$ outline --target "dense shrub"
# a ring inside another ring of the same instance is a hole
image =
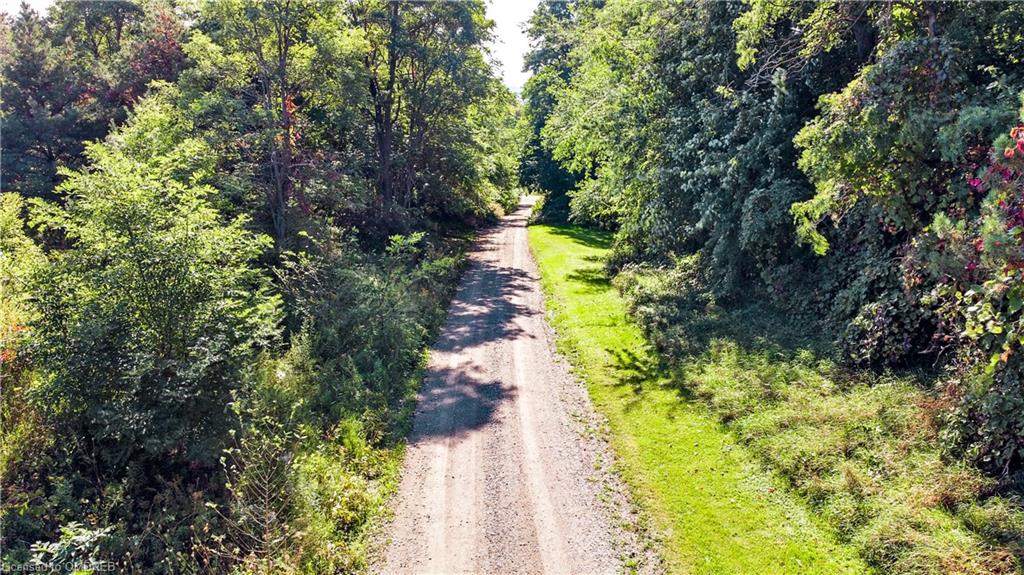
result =
[[[88,151],[92,164],[81,172],[70,172],[60,189],[66,196],[66,209],[37,209],[36,222],[48,230],[59,231],[76,249],[54,255],[53,263],[36,274],[34,290],[40,315],[34,324],[35,354],[47,373],[37,399],[65,433],[80,433],[94,440],[93,455],[104,468],[115,469],[134,459],[210,462],[216,459],[227,422],[223,410],[231,391],[239,387],[241,370],[257,350],[275,343],[280,301],[270,293],[268,277],[251,264],[269,243],[245,229],[244,218],[224,224],[207,199],[214,190],[169,179],[115,150],[95,145]]]
[[[226,408],[233,392],[241,389],[245,369],[258,351],[277,342],[280,300],[271,293],[269,275],[252,265],[269,244],[245,228],[245,219],[225,222],[208,201],[213,189],[196,183],[192,174],[180,181],[113,146],[90,145],[90,167],[65,174],[64,208],[38,202],[33,208],[33,221],[39,231],[56,236],[74,249],[51,252],[48,263],[37,266],[30,279],[33,312],[29,324],[31,360],[37,371],[28,382],[10,388],[24,402],[14,420],[20,427],[35,422],[32,454],[22,445],[5,466],[5,561],[26,559],[27,545],[42,539],[34,554],[42,561],[58,561],[69,553],[79,558],[112,561],[121,568],[141,561],[156,570],[178,571],[187,562],[193,531],[211,523],[203,504],[203,495],[216,497],[217,462],[233,420]],[[20,444],[18,428],[3,430],[13,450]],[[94,555],[80,557],[86,538]],[[47,544],[59,526],[64,536]],[[146,510],[165,509],[155,516]]]
[[[294,257],[283,274],[284,284],[297,312],[296,322],[302,325],[319,374],[318,397],[312,399],[311,407],[318,417],[335,422],[342,414],[371,409],[386,413],[405,399],[409,391],[409,378],[422,361],[421,349],[428,335],[443,320],[443,308],[437,304],[447,300],[461,269],[461,255],[434,253],[425,244],[425,235],[419,233],[409,236],[393,236],[385,252],[379,256],[361,254],[353,238],[338,238],[323,245],[316,255],[301,254]]]
[[[30,467],[52,463],[53,431],[32,407],[29,399],[38,379],[33,371],[28,349],[30,339],[29,326],[36,316],[30,298],[30,279],[46,261],[43,253],[26,234],[23,218],[25,203],[20,196],[3,193],[0,197],[0,384],[2,388],[0,397],[0,449],[0,496],[9,506],[28,506],[35,499],[32,495],[38,475]],[[17,514],[4,513],[4,531],[17,533],[39,533],[42,513],[37,511]],[[27,557],[28,551],[23,544],[20,550],[23,557]],[[26,464],[35,457],[39,460],[33,465]]]
[[[1024,128],[1015,127],[1009,136],[1000,138],[987,166],[979,166],[969,179],[969,186],[979,194],[985,193],[978,211],[960,215],[956,212],[940,213],[917,245],[921,265],[938,283],[931,296],[951,325],[945,339],[964,343],[960,356],[965,359],[958,382],[952,389],[956,401],[947,437],[985,467],[1005,477],[1020,470],[1024,464],[1024,420],[1020,416],[1024,407],[1024,389],[1021,382],[1020,352],[1024,334],[1024,287],[1022,283],[1024,218],[1024,180],[1022,176],[1024,141]]]

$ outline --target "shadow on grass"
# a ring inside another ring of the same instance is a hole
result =
[[[617,372],[615,387],[629,387],[636,397],[625,406],[628,412],[642,399],[644,391],[653,386],[668,387],[677,391],[684,402],[694,400],[693,391],[683,384],[681,371],[678,366],[666,360],[649,345],[642,350],[623,348],[605,348],[612,360],[609,366]],[[577,293],[589,294],[604,292],[612,288],[610,278],[604,266],[605,258],[599,255],[587,255],[581,259],[594,265],[579,268],[566,275],[566,280],[580,287],[574,288]],[[566,225],[548,227],[551,234],[566,237],[578,244],[597,249],[610,249],[613,234],[605,231]]]
[[[677,390],[682,400],[689,401],[695,398],[691,390],[681,382],[681,372],[663,359],[652,350],[646,349],[639,353],[630,349],[606,349],[613,359],[612,367],[618,375],[616,387],[629,387],[636,396],[642,396],[645,390],[653,385],[661,387],[665,386]]]
[[[608,249],[611,247],[613,236],[611,232],[596,229],[573,226],[559,225],[550,226],[551,234],[569,238],[578,243],[587,247],[597,249]]]
[[[734,345],[742,355],[760,355],[782,362],[794,361],[817,364],[820,360],[833,359],[834,351],[825,326],[812,318],[793,316],[762,303],[734,303],[730,305],[707,305],[704,297],[668,286],[663,290],[644,293],[633,303],[635,307],[629,314],[641,329],[650,345],[643,349],[605,349],[612,359],[610,367],[616,371],[618,387],[628,387],[638,399],[647,390],[655,387],[675,390],[684,403],[697,398],[684,373],[684,365],[709,353],[720,343]],[[582,256],[590,264],[571,271],[565,277],[579,294],[602,293],[612,287],[604,266],[604,258],[599,254]],[[589,248],[605,250],[611,247],[612,234],[606,231],[567,225],[549,226],[549,233]]]
[[[635,303],[651,306],[659,311],[654,317],[642,318],[630,314],[642,327],[650,319],[657,325],[674,327],[671,335],[663,330],[645,330],[648,335],[658,340],[658,352],[670,354],[675,360],[699,356],[706,352],[713,341],[724,339],[732,340],[746,352],[767,352],[790,358],[809,351],[822,358],[833,354],[832,338],[825,325],[812,319],[796,317],[767,305],[736,303],[730,305],[701,308],[685,305],[683,294],[669,292],[650,296]],[[568,238],[578,244],[595,249],[610,249],[614,235],[608,231],[565,224],[548,225],[551,234]],[[568,280],[585,284],[596,289],[605,289],[612,284],[603,266],[604,258],[598,255],[589,255],[582,258],[597,265],[579,269],[565,276]]]
[[[581,284],[586,287],[581,290],[584,293],[593,293],[605,291],[611,287],[610,280],[602,267],[592,267],[590,268],[583,268],[566,275],[566,279]]]

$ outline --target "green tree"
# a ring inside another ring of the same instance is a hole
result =
[[[244,217],[225,222],[209,202],[214,190],[197,182],[198,172],[176,179],[154,164],[151,153],[165,150],[130,150],[116,145],[90,144],[87,150],[89,165],[80,172],[67,171],[59,190],[65,197],[66,209],[39,203],[34,215],[39,226],[65,234],[74,249],[53,254],[53,263],[39,271],[34,291],[40,313],[34,324],[35,354],[49,376],[39,390],[39,407],[61,422],[61,431],[90,439],[91,452],[82,455],[110,471],[121,469],[129,461],[193,461],[211,463],[224,440],[229,421],[224,411],[233,391],[239,388],[243,368],[256,352],[275,342],[279,310],[278,298],[271,293],[267,277],[251,264],[267,247],[266,240],[247,231]],[[158,120],[159,110],[154,114],[139,114],[133,128],[144,129],[137,122]],[[177,144],[192,153],[204,151],[185,140]]]
[[[25,4],[13,22],[4,31],[3,67],[0,76],[3,94],[4,152],[2,156],[3,189],[30,195],[45,195],[51,192],[58,182],[57,167],[75,163],[83,149],[83,141],[101,136],[105,131],[104,119],[91,86],[96,81],[87,68],[75,65],[73,51],[53,44],[47,23]]]
[[[55,4],[45,20],[25,4],[13,22],[5,23],[0,54],[0,82],[4,95],[1,108],[4,124],[3,189],[18,191],[26,195],[54,198],[53,189],[59,183],[58,168],[62,166],[74,167],[81,161],[84,142],[103,138],[112,126],[124,121],[128,109],[145,91],[150,80],[173,80],[185,63],[180,44],[183,28],[171,8],[158,2],[141,5],[127,1],[93,3],[63,1]]]
[[[367,93],[363,111],[372,127],[378,206],[386,227],[393,227],[396,209],[421,208],[436,215],[456,215],[467,206],[460,198],[472,193],[479,182],[472,165],[473,134],[464,120],[470,106],[489,95],[492,73],[484,58],[483,45],[490,37],[492,23],[485,18],[483,3],[474,1],[427,4],[415,2],[369,0],[355,3],[349,8],[355,25],[362,31],[369,44],[362,57]]]
[[[296,144],[298,137],[296,113],[302,102],[301,91],[310,85],[312,78],[308,72],[317,49],[313,45],[317,22],[330,19],[335,12],[333,3],[290,0],[267,2],[239,0],[230,2],[208,2],[203,5],[201,28],[208,28],[211,38],[230,56],[236,57],[237,72],[247,77],[228,80],[235,82],[251,79],[252,116],[259,127],[259,145],[269,173],[265,175],[267,211],[273,235],[278,245],[283,245],[288,235],[288,214],[295,197]]]
[[[575,2],[545,1],[539,4],[529,22],[527,33],[531,41],[531,50],[525,55],[524,67],[533,73],[523,88],[522,98],[524,103],[520,129],[524,132],[522,136],[522,148],[519,153],[519,182],[525,187],[547,193],[549,197],[545,205],[546,211],[567,201],[566,193],[575,187],[577,180],[562,164],[553,158],[551,152],[543,143],[541,133],[555,105],[557,92],[570,80],[573,67],[569,64],[569,55],[577,37],[573,33],[576,24],[573,15]]]

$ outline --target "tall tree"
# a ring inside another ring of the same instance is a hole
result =
[[[184,29],[171,7],[156,1],[143,6],[127,1],[94,3],[62,1],[55,4],[45,20],[25,4],[16,18],[4,25],[1,80],[3,89],[2,111],[4,124],[3,188],[29,195],[51,195],[59,180],[56,168],[63,166],[75,167],[80,163],[84,141],[103,138],[113,124],[119,124],[126,118],[128,109],[143,93],[151,80],[173,80],[185,64],[180,42]]]
[[[239,0],[228,2],[210,2],[205,4],[203,18],[215,41],[243,58],[245,69],[241,72],[251,76],[254,98],[259,109],[258,122],[262,124],[262,145],[270,172],[266,200],[274,238],[280,246],[288,235],[288,213],[295,194],[294,174],[296,134],[295,115],[301,99],[301,89],[310,81],[298,72],[307,70],[311,53],[310,34],[314,20],[328,18],[334,12],[332,3],[297,0],[278,0],[270,2]]]
[[[469,106],[486,95],[491,88],[491,73],[484,59],[482,46],[489,37],[492,23],[485,18],[483,2],[451,2],[427,4],[420,2],[368,0],[352,4],[351,11],[354,22],[363,32],[368,42],[363,58],[368,96],[364,110],[373,128],[379,208],[382,219],[393,219],[395,208],[408,209],[433,200],[439,208],[444,185],[450,188],[465,187],[458,177],[470,170],[457,164],[459,157],[444,150],[472,146],[472,134],[463,121]]]
[[[3,189],[22,192],[27,195],[45,195],[51,193],[59,180],[57,171],[58,165],[74,163],[83,150],[82,141],[102,136],[105,130],[104,120],[97,98],[97,80],[88,67],[76,64],[74,54],[68,47],[53,44],[47,23],[26,4],[22,4],[20,14],[5,28],[1,83],[3,94],[4,151],[2,159]]]
[[[578,37],[574,34],[576,23],[573,12],[576,3],[545,0],[539,4],[529,22],[527,33],[531,42],[531,49],[525,56],[524,69],[533,72],[523,89],[524,112],[521,120],[524,133],[523,147],[520,153],[520,182],[527,188],[544,191],[552,196],[547,204],[563,202],[566,193],[575,187],[577,180],[564,166],[553,158],[551,152],[542,142],[541,132],[554,107],[558,90],[562,88],[570,81],[573,69],[568,56]]]

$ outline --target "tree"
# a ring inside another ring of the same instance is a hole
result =
[[[444,208],[444,188],[464,191],[475,182],[467,182],[462,176],[469,172],[457,151],[473,145],[472,135],[462,120],[469,106],[489,93],[491,72],[483,58],[482,45],[489,38],[491,23],[485,19],[481,2],[453,2],[426,4],[415,2],[369,0],[355,3],[350,8],[354,24],[361,29],[368,43],[362,58],[368,95],[363,110],[373,129],[379,209],[382,220],[394,219],[396,207],[407,209],[424,204],[432,209]]]
[[[46,22],[24,3],[20,13],[4,34],[3,67],[1,77],[3,93],[4,151],[2,160],[3,188],[32,196],[48,195],[58,183],[57,167],[74,163],[83,149],[83,141],[101,136],[106,130],[96,97],[96,79],[88,68],[75,65],[73,53],[65,47],[54,46]]]
[[[151,80],[173,80],[185,64],[179,43],[184,29],[172,10],[156,2],[142,6],[126,1],[93,3],[62,1],[53,6],[48,18],[44,19],[25,5],[3,35],[2,70],[4,137],[3,171],[4,189],[18,191],[26,195],[54,198],[53,190],[60,180],[57,171],[60,166],[76,167],[80,161],[84,142],[102,138],[113,125],[123,122],[131,105],[142,96]]]
[[[62,432],[89,439],[91,450],[82,456],[114,474],[128,462],[214,462],[229,424],[224,411],[233,391],[239,387],[241,371],[253,354],[276,341],[279,299],[270,292],[268,278],[251,264],[269,244],[247,230],[245,217],[225,222],[209,202],[215,190],[196,182],[203,172],[182,173],[176,179],[167,160],[206,152],[197,142],[165,140],[141,149],[129,130],[120,144],[89,144],[86,153],[90,163],[82,171],[63,171],[68,179],[57,190],[65,196],[66,208],[37,203],[35,218],[44,229],[60,230],[75,247],[54,255],[53,262],[38,273],[34,291],[40,313],[34,324],[36,357],[49,376],[39,392],[40,408],[60,422]],[[158,98],[136,115],[130,128],[145,132],[172,124]]]
[[[539,5],[530,20],[527,31],[531,41],[531,50],[525,55],[524,66],[533,73],[523,88],[524,111],[522,116],[520,129],[524,131],[522,148],[519,154],[519,180],[524,187],[545,192],[550,196],[544,210],[549,211],[551,206],[566,201],[565,194],[576,186],[577,180],[566,168],[552,157],[551,152],[542,142],[541,133],[555,105],[556,95],[571,79],[572,67],[569,62],[569,55],[577,37],[572,33],[575,23],[573,13],[575,2],[543,2]]]
[[[98,60],[120,51],[131,33],[136,31],[144,16],[144,10],[135,2],[124,0],[114,0],[103,2],[92,3],[78,2],[62,2],[55,4],[51,14],[55,29],[55,39],[57,43],[70,42],[78,52],[88,52]]]
[[[243,58],[244,73],[252,77],[255,103],[259,108],[258,120],[262,126],[262,143],[270,173],[267,195],[267,206],[275,241],[281,246],[288,234],[287,216],[295,193],[294,173],[296,158],[295,148],[297,137],[295,115],[302,98],[300,91],[310,82],[300,74],[307,69],[313,48],[310,41],[314,20],[330,18],[334,11],[332,3],[289,0],[266,2],[241,0],[230,2],[209,2],[204,5],[203,18],[212,38],[225,48]]]

